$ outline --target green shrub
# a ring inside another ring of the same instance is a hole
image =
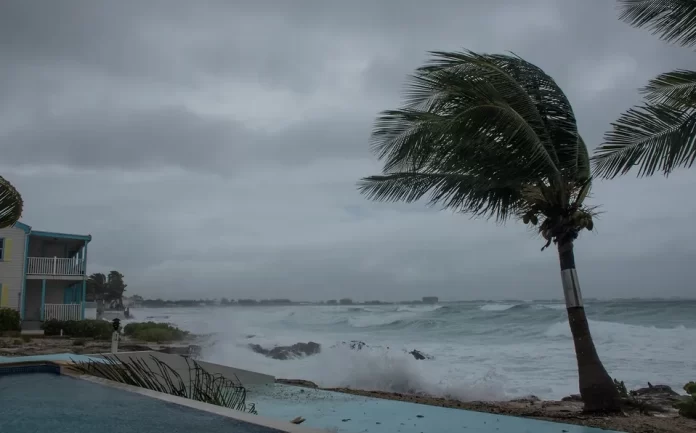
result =
[[[22,345],[24,343],[22,339],[15,339],[13,342],[14,345]]]
[[[696,382],[688,382],[684,387],[685,391],[690,394],[690,398],[686,398],[684,401],[679,402],[674,406],[679,410],[679,414],[687,418],[696,419]]]
[[[22,335],[21,338],[22,339],[24,343],[28,343],[28,342],[32,341],[32,337],[29,335]]]
[[[613,379],[615,387],[616,387],[617,391],[621,397],[625,398],[629,398],[629,393],[623,381],[618,381],[617,379]]]
[[[64,336],[84,338],[89,338],[106,340],[110,339],[113,331],[112,323],[102,320],[61,321],[55,320],[43,321],[42,328],[46,336],[54,336],[61,335],[61,329]]]
[[[190,334],[186,331],[184,331],[173,325],[167,323],[145,322],[138,322],[134,323],[130,323],[125,326],[123,331],[125,335],[134,338],[145,341],[160,342],[179,341],[184,339]]]
[[[81,339],[77,339],[79,340],[74,340],[72,344],[74,346],[84,346],[86,344],[85,340]]]
[[[13,309],[7,308],[0,308],[0,332],[13,331],[19,331],[21,328],[21,320],[19,312]]]

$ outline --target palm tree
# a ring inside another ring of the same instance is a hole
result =
[[[514,218],[534,227],[547,240],[542,250],[553,242],[557,245],[563,286],[579,371],[579,387],[586,411],[620,411],[620,398],[612,380],[599,359],[589,329],[576,273],[573,245],[580,231],[593,228],[593,208],[583,204],[591,185],[589,158],[585,144],[579,134],[571,105],[555,81],[539,68],[517,56],[479,54],[467,52],[434,52],[430,62],[417,70],[411,79],[403,108],[382,112],[374,127],[370,144],[380,160],[384,161],[383,174],[362,179],[358,189],[373,200],[414,202],[428,195],[430,204],[476,216],[493,218],[499,222]]]
[[[107,279],[106,275],[102,273],[95,273],[90,275],[87,281],[87,297],[96,302],[104,300],[107,296],[108,292],[108,288]]]
[[[626,174],[633,166],[639,166],[638,176],[650,176],[661,170],[666,177],[677,167],[691,167],[696,157],[696,71],[681,69],[662,74],[650,81],[642,91],[646,97],[644,103],[627,111],[612,125],[613,129],[605,135],[605,143],[597,148],[593,157],[595,175],[606,178],[613,178],[620,174]],[[621,11],[620,18],[636,27],[647,27],[666,41],[689,47],[696,46],[696,0],[619,0]]]
[[[6,179],[0,176],[0,228],[3,228],[11,226],[18,221],[22,214],[23,208],[23,200],[20,194],[14,186]]]

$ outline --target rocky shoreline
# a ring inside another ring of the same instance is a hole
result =
[[[0,337],[0,357],[28,356],[63,353],[85,354],[106,353],[110,352],[111,342],[107,341],[65,337],[50,337],[38,336],[30,338],[8,337]],[[119,343],[119,352],[152,350],[167,353],[196,357],[200,355],[202,341],[197,338],[181,342],[162,344],[141,341],[123,336]]]
[[[558,401],[542,400],[534,396],[505,401],[471,401],[467,402],[423,395],[414,395],[377,391],[369,391],[344,388],[330,388],[326,390],[383,399],[404,401],[421,404],[504,415],[518,416],[632,433],[696,433],[696,420],[681,417],[672,406],[674,402],[686,397],[677,393],[667,386],[656,385],[632,391],[632,395],[624,399],[625,406],[623,414],[610,416],[602,415],[589,415],[582,412],[582,403],[577,396],[570,396]],[[305,380],[277,379],[277,383],[303,387],[325,389],[318,387],[315,383]]]

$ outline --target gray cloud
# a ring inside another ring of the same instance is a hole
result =
[[[540,252],[541,241],[520,224],[498,225],[415,205],[369,203],[356,193],[355,181],[381,168],[368,151],[368,136],[376,113],[397,105],[406,76],[427,58],[427,50],[513,51],[546,69],[569,94],[586,142],[597,145],[610,122],[640,98],[636,90],[657,73],[677,67],[696,67],[692,52],[668,46],[646,32],[617,21],[613,1],[588,0],[581,3],[558,0],[472,2],[438,1],[427,7],[416,1],[343,2],[335,1],[186,1],[8,0],[0,4],[0,170],[21,189],[26,201],[25,222],[49,230],[91,233],[90,271],[120,269],[127,277],[130,291],[148,296],[177,297],[192,296],[334,298],[347,294],[360,299],[403,299],[433,293],[448,299],[495,298],[548,298],[560,296],[556,257],[552,251]],[[596,232],[584,234],[578,244],[578,262],[586,296],[610,297],[691,295],[687,262],[696,256],[693,233],[686,229],[696,215],[696,205],[685,202],[696,182],[694,173],[685,170],[667,178],[598,182],[593,197],[605,210]]]

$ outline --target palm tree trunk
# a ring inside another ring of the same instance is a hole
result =
[[[587,319],[584,308],[575,266],[573,247],[573,241],[558,245],[561,273],[568,317],[574,343],[578,367],[580,392],[584,406],[585,412],[617,412],[621,410],[621,402],[617,389],[598,356],[591,336]]]

